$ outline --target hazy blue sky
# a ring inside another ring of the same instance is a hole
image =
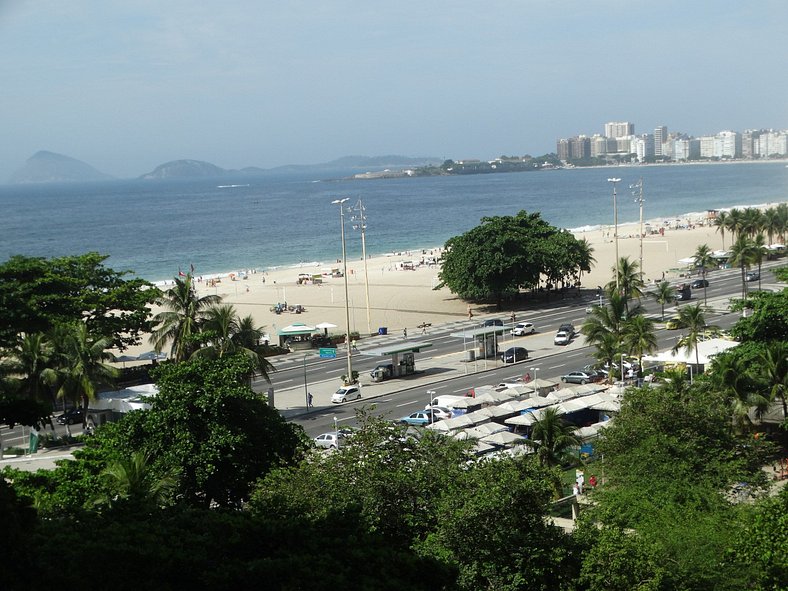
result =
[[[555,138],[603,131],[604,121],[632,121],[640,133],[660,125],[698,135],[727,129],[788,128],[788,0],[541,0],[436,1],[304,0],[0,0],[0,181],[38,150],[45,149],[73,156],[116,176],[137,176],[166,161],[184,158],[205,160],[226,168],[320,162],[351,154],[489,158],[502,154],[540,154],[555,150]]]

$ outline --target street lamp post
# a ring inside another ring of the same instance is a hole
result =
[[[338,431],[337,418],[335,415],[333,418],[334,428],[334,432],[337,433]]]
[[[430,423],[434,423],[434,413],[432,409],[432,400],[436,393],[434,390],[427,390],[426,392],[428,395],[428,404],[430,415]]]
[[[360,198],[352,210],[358,212],[350,220],[356,223],[353,229],[360,229],[362,242],[362,255],[364,264],[365,284],[366,311],[367,319],[368,334],[371,334],[370,306],[369,295],[368,271],[365,241],[366,220],[365,209]]]
[[[528,369],[533,372],[534,377],[533,378],[533,393],[536,394],[538,385],[537,381],[538,379],[538,372],[540,368],[536,367],[532,367]]]
[[[612,183],[613,187],[613,193],[612,191],[613,199],[614,223],[615,256],[615,269],[616,291],[620,296],[619,273],[619,258],[618,235],[618,220],[617,203],[616,184],[622,180],[619,178],[607,178],[608,182]]]
[[[643,196],[643,178],[641,177],[638,182],[629,187],[633,190],[633,194],[635,197],[635,203],[639,203],[640,230],[639,235],[640,239],[639,244],[639,256],[640,272],[641,282],[643,279],[643,275],[644,271],[643,266],[643,205],[645,200]]]
[[[340,216],[341,236],[344,284],[345,294],[346,331],[347,367],[347,381],[349,384],[353,383],[353,377],[351,353],[350,324],[349,297],[348,288],[347,265],[346,249],[344,225],[344,203],[350,199],[348,198],[332,200],[332,204],[339,205]]]

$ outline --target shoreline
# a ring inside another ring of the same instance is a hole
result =
[[[199,273],[199,269],[192,274],[205,280],[220,279],[227,279],[234,275],[238,276],[273,273],[286,270],[335,268],[333,267],[343,264],[336,259],[332,261],[316,261],[288,263],[263,267],[249,267],[209,273]],[[732,209],[756,208],[761,210],[778,205],[781,202],[768,202],[757,204],[745,204],[722,207],[704,211],[695,211],[655,218],[644,219],[643,224],[652,228],[679,226],[673,222],[682,222],[687,225],[707,225],[708,211],[728,212]],[[428,247],[416,247],[396,252],[374,253],[367,253],[367,261],[397,257],[410,257],[435,256],[433,252],[443,252],[444,245]],[[568,231],[580,239],[588,233],[599,232],[607,232],[614,226],[610,224],[598,224],[573,228],[558,228]],[[619,238],[622,239],[622,229],[626,229],[629,233],[638,232],[640,220],[619,221]],[[160,288],[173,284],[173,279],[178,276],[177,270],[170,279],[146,280]],[[363,258],[348,258],[348,265],[358,262],[363,263]]]

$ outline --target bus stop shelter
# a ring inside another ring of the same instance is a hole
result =
[[[426,342],[414,342],[403,341],[390,343],[386,345],[371,349],[365,349],[360,352],[362,355],[376,357],[391,357],[392,373],[391,377],[399,377],[415,373],[415,359],[414,355],[424,349],[432,347],[432,343]]]
[[[494,326],[484,326],[450,334],[451,337],[463,339],[463,349],[466,353],[466,361],[474,361],[478,358],[486,359],[489,358],[496,358],[498,353],[498,337],[509,330],[506,326],[492,325]],[[471,347],[467,348],[469,342]]]

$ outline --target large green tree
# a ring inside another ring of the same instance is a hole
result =
[[[0,346],[11,346],[20,333],[45,333],[60,324],[84,320],[90,332],[110,338],[113,345],[121,349],[139,342],[142,334],[149,330],[150,305],[160,292],[149,283],[139,278],[127,278],[131,271],[116,271],[103,265],[108,256],[95,253],[47,259],[36,257],[15,256],[0,265]]]
[[[516,294],[522,288],[533,288],[538,286],[542,277],[556,282],[574,280],[584,271],[588,271],[593,260],[587,244],[583,244],[567,233],[560,231],[543,220],[539,214],[520,211],[516,216],[483,217],[480,225],[461,235],[448,239],[439,277],[443,285],[462,298],[474,300],[491,300],[500,305],[504,298]]]

